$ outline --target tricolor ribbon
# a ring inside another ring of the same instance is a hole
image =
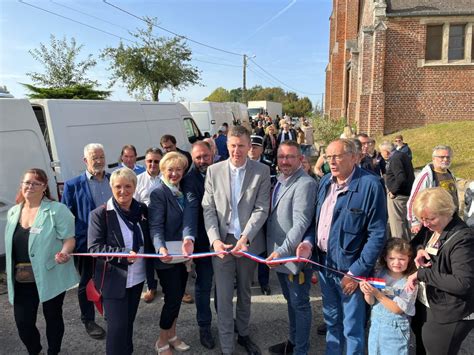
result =
[[[306,258],[298,257],[286,257],[274,259],[268,261],[264,258],[244,251],[240,251],[234,254],[239,254],[258,263],[265,264],[269,266],[274,266],[291,262],[296,263],[309,263],[346,277],[358,282],[366,281],[374,287],[380,289],[384,289],[386,286],[385,280],[377,278],[368,278],[352,275],[316,262]],[[222,251],[218,252],[214,252],[194,253],[189,255],[177,254],[169,254],[165,256],[162,254],[149,254],[139,253],[132,255],[125,252],[111,252],[89,253],[72,253],[69,255],[76,256],[101,257],[112,258],[143,258],[160,259],[169,257],[176,258],[195,259],[223,255],[228,255],[232,253],[229,251]]]

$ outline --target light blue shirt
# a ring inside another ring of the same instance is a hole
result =
[[[245,174],[246,163],[242,166],[238,168],[234,166],[229,162],[230,173],[231,187],[231,205],[232,209],[230,223],[228,231],[229,234],[234,234],[235,238],[239,240],[241,233],[241,229],[240,222],[238,214],[238,204],[241,194],[241,190]]]
[[[100,206],[107,203],[108,199],[112,197],[112,193],[109,180],[104,173],[104,178],[100,181],[93,175],[88,171],[86,170],[87,181],[89,186],[94,203],[96,207]]]

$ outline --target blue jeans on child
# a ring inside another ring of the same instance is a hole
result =
[[[371,322],[368,340],[368,353],[372,355],[408,355],[409,351],[410,331],[410,320],[404,315],[399,315],[389,311],[382,304],[378,303],[372,307],[371,316]]]
[[[307,269],[302,271],[304,274],[304,282],[299,283],[300,279],[299,275],[292,275],[292,280],[291,281],[288,274],[277,272],[277,274],[283,293],[288,305],[289,329],[289,339],[295,346],[292,354],[299,355],[308,354],[312,314],[309,293],[311,285],[310,282],[312,274],[312,269]]]

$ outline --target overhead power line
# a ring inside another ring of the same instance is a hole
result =
[[[111,22],[99,17],[79,10],[74,8],[58,2],[53,0],[50,0],[50,2],[54,4],[78,13],[95,19],[109,24],[116,27],[121,28],[127,31],[128,31],[128,28],[122,26],[115,23]]]
[[[230,51],[213,46],[204,43],[193,39],[189,37],[179,34],[164,27],[156,24],[152,23],[153,26],[171,34],[187,40],[188,41],[211,49],[229,54],[238,56],[242,57],[244,55],[242,54]],[[145,19],[126,10],[105,0],[103,0],[104,3],[114,8],[135,18],[148,24],[150,22]]]
[[[316,93],[311,93],[299,90],[295,88],[288,85],[270,73],[258,64],[255,61],[255,60],[249,57],[249,60],[257,67],[262,71],[275,80],[286,87],[297,92],[302,94],[314,96],[319,94]]]
[[[129,42],[133,42],[132,41],[126,38],[112,33],[101,29],[96,27],[76,20],[66,16],[57,13],[43,8],[29,3],[23,0],[19,0],[19,2],[25,5],[35,8],[39,10],[56,16],[79,24],[95,30],[106,34]]]

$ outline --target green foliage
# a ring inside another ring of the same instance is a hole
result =
[[[231,96],[230,92],[226,89],[222,87],[219,87],[213,91],[208,97],[204,98],[204,101],[221,102],[231,102]]]
[[[340,137],[346,122],[345,118],[341,118],[338,120],[331,119],[327,116],[321,117],[322,116],[317,116],[312,118],[312,122],[314,129],[314,134],[315,140],[327,145],[332,141]]]
[[[109,91],[104,91],[94,90],[92,85],[73,85],[68,87],[54,88],[47,88],[37,87],[30,84],[21,84],[33,93],[28,94],[27,96],[32,99],[79,99],[102,100],[106,99],[112,93]]]
[[[290,92],[286,92],[282,89],[278,87],[264,88],[261,86],[255,86],[246,90],[246,97],[248,101],[259,101],[263,100],[268,101],[281,102],[283,107],[283,113],[296,117],[309,115],[313,109],[311,101],[306,97],[300,99],[296,93]],[[213,91],[210,95],[203,99],[206,101],[223,102],[242,102],[242,88],[232,89],[230,91],[224,88],[220,87]]]
[[[436,124],[431,124],[416,128],[403,130],[383,137],[376,137],[378,145],[385,140],[393,141],[395,135],[402,134],[405,142],[408,143],[413,153],[413,166],[416,168],[421,168],[431,161],[432,148],[437,145],[441,144],[451,146],[454,152],[451,169],[456,177],[470,180],[474,180],[474,146],[471,139],[474,135],[474,121],[457,121],[455,122],[447,122]]]
[[[79,61],[78,57],[83,45],[78,45],[73,37],[68,44],[65,36],[61,41],[57,39],[51,33],[49,47],[41,42],[39,47],[29,51],[33,58],[44,66],[44,73],[32,72],[25,73],[31,78],[33,82],[41,86],[52,88],[64,88],[75,85],[92,86],[97,85],[97,81],[87,79],[86,72],[95,66],[96,62],[90,53],[85,59]]]
[[[163,89],[180,90],[190,85],[199,84],[200,74],[197,68],[189,64],[192,56],[192,52],[181,37],[158,37],[153,34],[153,29],[156,19],[146,18],[148,24],[146,29],[139,29],[134,33],[129,33],[137,39],[135,43],[126,46],[121,42],[117,48],[108,47],[103,50],[101,57],[112,61],[109,69],[112,73],[110,87],[120,80],[124,85],[130,95],[137,94],[142,97],[148,95],[154,100],[158,101],[159,94]]]

